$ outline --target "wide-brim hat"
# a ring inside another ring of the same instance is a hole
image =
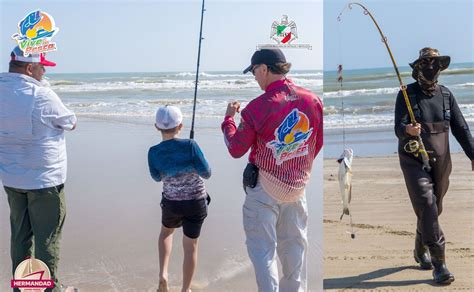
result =
[[[440,70],[442,71],[449,67],[450,61],[450,56],[441,56],[438,50],[429,47],[425,47],[419,51],[419,58],[413,62],[408,64],[414,69],[418,62],[419,62],[423,59],[427,58],[431,58],[438,59],[438,60],[440,64]]]

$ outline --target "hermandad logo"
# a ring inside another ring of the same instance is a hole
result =
[[[313,132],[313,128],[310,128],[310,122],[305,113],[301,112],[297,109],[293,109],[286,117],[284,120],[274,132],[275,140],[269,142],[265,145],[271,149],[276,160],[277,165],[281,165],[285,161],[308,154],[308,148],[307,141]]]
[[[21,262],[17,267],[14,274],[14,279],[11,280],[11,288],[17,288],[23,291],[39,292],[43,291],[47,288],[54,288],[54,282],[51,278],[51,274],[49,269],[47,265],[39,259],[30,258]]]
[[[37,10],[30,13],[18,23],[18,33],[13,34],[12,38],[16,40],[20,48],[23,52],[24,56],[27,56],[31,54],[44,53],[58,50],[55,42],[51,42],[51,38],[60,30],[55,25],[53,17],[47,13],[39,10]]]
[[[280,22],[276,21],[272,22],[270,38],[274,40],[278,44],[263,44],[257,45],[257,50],[261,49],[284,48],[295,48],[312,49],[312,46],[308,44],[293,44],[291,43],[298,39],[297,27],[295,21],[289,20],[287,15],[283,15]]]

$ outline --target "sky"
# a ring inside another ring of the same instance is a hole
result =
[[[398,66],[404,66],[418,58],[419,50],[426,46],[437,48],[442,55],[450,55],[452,63],[474,62],[473,22],[474,8],[473,0],[365,0],[360,2],[372,13],[388,40],[389,44]],[[369,16],[364,15],[361,7],[354,6],[352,10],[346,9],[342,16],[342,22],[338,24],[337,17],[349,1],[345,0],[326,0],[324,4],[324,70],[331,71],[336,69],[338,64],[342,63],[346,69],[386,67],[392,66],[388,53],[375,26]]]
[[[56,73],[144,72],[195,72],[197,55],[201,9],[201,0],[179,1],[106,1],[102,0],[90,1],[72,1],[0,0],[0,71],[4,72],[8,70],[9,54],[16,43],[11,37],[17,30],[18,22],[30,12],[39,9],[51,14],[60,30],[53,40],[58,45],[58,51],[49,53],[48,57],[59,64],[49,71]],[[297,24],[298,38],[295,43],[312,45],[312,50],[298,49],[284,49],[287,60],[292,63],[292,70],[323,70],[323,9],[322,0],[304,1],[245,1],[207,0],[204,20],[201,65],[201,71],[227,71],[242,70],[249,65],[250,59],[258,44],[275,43],[270,38],[271,25],[285,14]]]

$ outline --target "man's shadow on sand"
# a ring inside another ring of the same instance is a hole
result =
[[[417,266],[400,266],[402,267],[385,268],[374,271],[356,276],[344,277],[338,278],[324,279],[324,289],[342,289],[346,288],[357,289],[372,289],[380,287],[399,287],[420,284],[428,284],[432,286],[439,286],[432,281],[431,275],[431,271],[425,271],[427,275],[426,279],[414,280],[388,281],[376,281],[366,282],[364,281],[373,280],[379,278],[402,271],[408,269],[416,270],[420,271],[420,268]]]

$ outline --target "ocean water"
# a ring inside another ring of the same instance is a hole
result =
[[[181,108],[185,118],[184,123],[190,124],[192,114],[195,78],[195,72],[165,72],[163,73],[111,73],[89,74],[49,74],[48,80],[52,88],[62,98],[63,102],[80,117],[85,117],[117,121],[148,124],[153,123],[156,109],[160,106],[168,104],[175,105]],[[251,100],[262,93],[257,83],[251,74],[244,75],[240,72],[200,72],[196,111],[197,127],[218,127],[219,123],[223,117],[228,102],[232,100],[239,100],[243,107]],[[322,71],[295,71],[288,75],[297,85],[305,87],[322,96]]]
[[[356,154],[364,156],[393,154],[396,150],[396,139],[393,133],[393,115],[396,96],[399,90],[398,80],[392,67],[371,69],[343,70],[344,80],[342,88],[337,81],[337,71],[329,71],[319,71],[294,71],[288,75],[296,84],[307,88],[323,98],[324,106],[325,148],[324,157],[334,157],[339,155],[345,145],[354,149]],[[73,110],[79,118],[83,117],[102,120],[124,122],[138,124],[153,124],[155,111],[159,106],[170,104],[179,106],[183,112],[185,128],[190,128],[192,114],[195,76],[194,72],[161,72],[159,73],[107,73],[85,74],[50,74],[47,80],[69,108]],[[225,72],[204,72],[200,73],[196,113],[196,129],[210,131],[218,130],[228,102],[232,100],[239,100],[243,107],[262,92],[251,74],[244,75],[236,71]],[[474,123],[474,63],[453,64],[440,74],[439,81],[453,92],[468,123],[473,127]],[[413,83],[410,67],[399,67],[404,84]],[[460,151],[459,145],[453,139],[452,151]],[[343,130],[346,132],[345,142],[342,134]],[[344,101],[344,116],[341,108]]]
[[[337,71],[324,71],[324,108],[325,136],[324,157],[338,157],[344,148],[352,148],[355,155],[362,156],[387,155],[397,153],[397,139],[393,131],[394,111],[396,97],[399,90],[399,84],[393,67],[385,68],[350,70],[343,70],[343,87],[337,81]],[[448,87],[453,93],[472,131],[474,127],[474,63],[463,63],[461,64],[452,64],[449,68],[442,72],[439,78],[439,83]],[[411,67],[399,67],[405,85],[415,81],[411,76]],[[452,135],[450,141],[452,152],[458,152],[462,150]]]
[[[325,128],[330,130],[344,127],[349,129],[374,128],[392,127],[396,97],[399,90],[399,84],[393,67],[388,68],[364,69],[343,71],[343,84],[342,89],[337,79],[337,71],[324,71],[324,80]],[[474,63],[464,63],[460,64],[452,64],[449,68],[442,72],[439,78],[439,83],[448,87],[453,93],[467,121],[473,124],[474,120]],[[411,76],[411,67],[399,67],[405,85],[415,81]],[[344,102],[344,111],[341,109]]]
[[[158,106],[169,104],[177,105],[181,108],[185,117],[185,122],[190,120],[192,114],[195,74],[191,72],[166,72],[162,73],[107,73],[85,74],[49,74],[48,80],[52,87],[69,107],[79,116],[136,123],[150,123]],[[343,71],[344,82],[342,88],[337,81],[337,71],[329,71],[320,71],[293,71],[288,75],[296,84],[305,87],[323,97],[325,117],[325,129],[330,131],[344,129],[376,129],[392,127],[393,121],[393,113],[396,96],[400,88],[393,67],[385,68],[350,70]],[[196,117],[202,121],[201,126],[213,126],[217,124],[205,122],[221,119],[230,100],[239,100],[244,107],[249,101],[262,93],[252,74],[243,75],[239,72],[203,72],[200,74]],[[453,64],[440,75],[439,81],[453,92],[466,119],[470,124],[474,123],[474,63]],[[399,67],[405,85],[413,82],[410,67]],[[344,120],[342,113],[342,102],[344,102]]]

